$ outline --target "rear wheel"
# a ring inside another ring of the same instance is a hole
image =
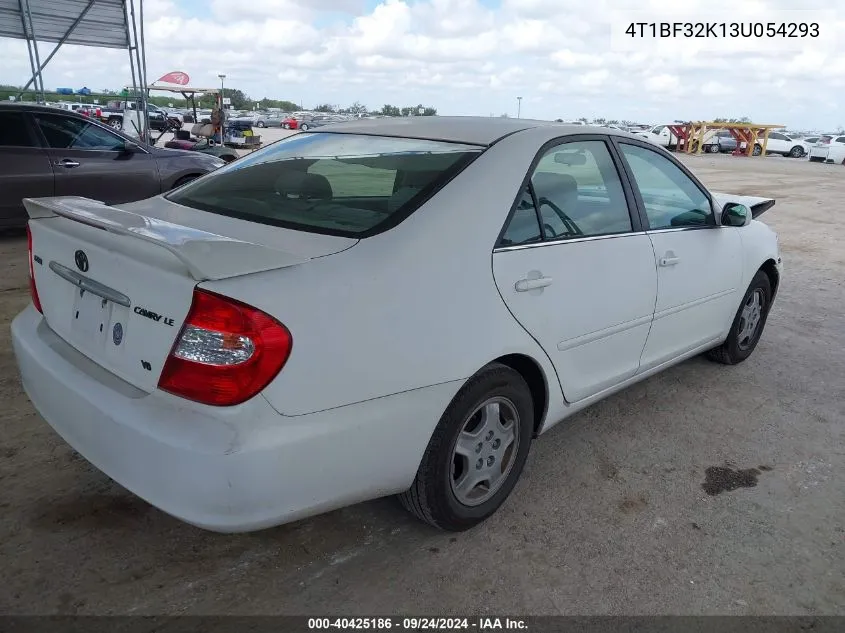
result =
[[[755,144],[752,153],[753,156],[759,156],[762,152],[762,147],[759,145]]]
[[[789,157],[790,156],[794,158],[798,158],[803,157],[805,153],[803,147],[795,145],[789,153]]]
[[[299,127],[302,131],[306,131],[309,129],[309,125],[306,123],[302,123]]]
[[[438,423],[426,450],[411,488],[399,496],[402,505],[419,519],[441,529],[452,531],[462,531],[477,525],[493,514],[508,497],[521,473],[528,455],[533,431],[533,400],[529,389],[519,372],[494,362],[472,377],[454,398]]]
[[[708,146],[708,151],[711,153],[719,153],[721,150],[720,145],[717,143]]]
[[[118,130],[122,130],[123,126],[123,121],[119,118],[113,118],[108,120],[108,125],[114,129]]]
[[[262,128],[266,127],[265,126],[265,123],[262,121],[258,121],[257,123],[257,127]]]
[[[722,345],[708,352],[708,357],[712,360],[725,364],[732,365],[744,361],[752,354],[762,334],[771,305],[772,295],[772,289],[768,275],[761,270],[753,278],[737,312],[727,339]]]

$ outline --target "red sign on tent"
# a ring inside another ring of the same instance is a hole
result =
[[[175,84],[180,85],[188,85],[190,78],[186,73],[179,71],[174,71],[164,75],[157,80],[158,82]]]

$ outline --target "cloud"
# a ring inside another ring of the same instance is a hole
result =
[[[830,0],[801,0],[802,11],[826,10],[833,16],[819,25],[828,38],[804,39],[797,48],[770,46],[748,51],[719,40],[676,41],[666,48],[646,39],[626,43],[626,51],[611,47],[611,37],[626,26],[613,22],[619,11],[639,11],[651,21],[671,21],[680,5],[687,14],[709,16],[729,23],[739,15],[757,18],[796,8],[794,0],[684,0],[497,0],[252,0],[234,5],[230,0],[145,0],[148,71],[151,79],[173,70],[186,71],[196,85],[216,83],[218,73],[227,74],[226,84],[258,98],[268,96],[312,104],[362,102],[376,108],[385,103],[427,103],[444,113],[463,114],[516,113],[516,96],[523,96],[523,112],[539,118],[598,116],[654,121],[722,116],[744,116],[796,126],[828,128],[837,125],[836,112],[812,101],[820,86],[845,86],[845,42],[835,36],[845,30],[845,7],[830,10]],[[48,87],[121,88],[130,81],[126,51],[63,47],[44,73]],[[29,78],[29,61],[23,42],[0,39],[0,82],[19,85]],[[42,43],[42,59],[52,47]]]

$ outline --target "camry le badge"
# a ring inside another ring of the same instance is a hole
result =
[[[78,269],[83,272],[87,272],[89,268],[89,263],[87,255],[81,250],[76,250],[74,257],[75,263]]]

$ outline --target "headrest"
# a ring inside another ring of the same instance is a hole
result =
[[[550,197],[550,195],[568,195],[577,194],[578,188],[577,181],[570,175],[551,172],[536,172],[532,179],[533,184],[538,197]]]
[[[294,198],[331,200],[333,196],[331,185],[327,178],[323,175],[291,170],[283,170],[275,180],[275,189],[281,195]]]

